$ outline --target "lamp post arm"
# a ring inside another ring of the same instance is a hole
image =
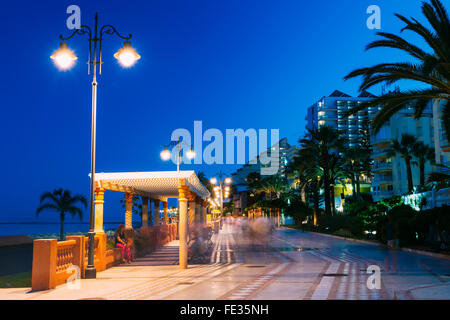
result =
[[[67,37],[63,37],[63,35],[60,35],[59,37],[62,41],[66,41],[69,40],[77,34],[80,35],[89,34],[89,40],[93,39],[92,38],[92,32],[89,26],[85,25],[81,25],[80,28],[75,30],[71,35]]]
[[[101,27],[100,32],[100,40],[103,40],[103,34],[108,34],[113,35],[115,34],[121,38],[125,40],[127,40],[131,39],[132,35],[130,33],[128,36],[124,36],[119,33],[116,29],[116,28],[111,25],[105,25]]]
[[[100,41],[99,48],[99,74],[101,74],[102,57],[102,47],[103,35],[106,34],[113,35],[115,34],[122,39],[126,40],[127,42],[132,36],[130,33],[128,36],[124,36],[119,33],[112,25],[105,25],[101,27],[100,32],[99,43]]]
[[[88,68],[88,74],[90,74],[91,68],[92,55],[91,52],[92,52],[91,47],[93,39],[94,41],[96,40],[92,38],[92,32],[90,27],[86,25],[83,25],[79,27],[81,28],[75,30],[71,35],[67,37],[63,37],[63,35],[59,36],[62,41],[64,42],[71,39],[73,37],[78,34],[79,35],[89,34],[89,38],[88,40],[89,42],[89,49]]]

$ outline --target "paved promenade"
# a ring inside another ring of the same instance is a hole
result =
[[[97,279],[90,280],[82,279],[78,288],[62,285],[53,290],[37,292],[30,292],[28,288],[0,289],[0,299],[25,299],[29,300],[52,299],[144,299],[188,299],[203,300],[207,299],[236,300],[263,299],[310,300],[334,299],[357,300],[402,299],[450,299],[450,260],[431,257],[408,252],[388,250],[380,246],[333,238],[318,234],[282,228],[276,231],[272,238],[269,246],[253,245],[245,241],[245,237],[240,233],[239,228],[226,224],[218,235],[214,235],[214,249],[209,264],[189,266],[187,270],[180,270],[177,264],[178,258],[178,242],[174,241],[146,257],[140,258],[129,265],[120,265],[99,273]],[[379,266],[381,273],[381,289],[370,289],[367,284],[369,266]]]

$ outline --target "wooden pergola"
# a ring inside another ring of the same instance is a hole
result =
[[[154,218],[155,224],[168,223],[167,210],[167,202],[169,198],[178,198],[179,208],[179,240],[180,244],[179,251],[179,258],[180,268],[187,268],[187,236],[189,225],[198,222],[206,222],[206,209],[208,205],[207,199],[210,195],[209,191],[203,186],[194,171],[159,171],[155,172],[133,172],[95,173],[95,233],[103,233],[103,217],[104,195],[106,190],[121,192],[125,194],[126,203],[125,218],[125,225],[127,229],[132,229],[132,200],[134,195],[142,196],[142,216],[143,226],[148,226],[149,208],[149,201],[154,201],[155,213]],[[159,221],[159,212],[160,202],[163,202],[163,221]]]

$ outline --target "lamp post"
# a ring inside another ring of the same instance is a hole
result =
[[[213,190],[214,190],[216,197],[216,199],[218,199],[220,206],[220,210],[222,216],[223,214],[223,204],[224,198],[228,198],[228,197],[230,193],[230,185],[232,181],[230,177],[226,177],[226,178],[222,180],[222,178],[226,175],[221,171],[216,175],[219,177],[219,181],[216,177],[211,178],[210,182],[215,186]]]
[[[174,146],[176,159],[177,169],[177,173],[179,173],[180,160],[181,156],[180,155],[183,144],[188,147],[190,148],[186,153],[187,159],[191,159],[195,158],[196,153],[192,149],[191,145],[187,144],[183,139],[183,141],[177,140],[179,141],[172,141],[166,146],[165,147],[163,151],[161,151],[160,156],[163,161],[167,161],[171,159],[172,155],[171,151],[168,150],[168,147]]]
[[[59,36],[62,41],[59,47],[50,57],[60,70],[68,70],[74,65],[77,58],[72,50],[69,49],[66,42],[77,34],[82,35],[87,34],[89,38],[88,74],[90,75],[92,70],[93,77],[92,84],[92,115],[91,138],[91,171],[90,176],[91,180],[90,187],[90,228],[88,234],[88,264],[85,273],[85,277],[89,279],[96,278],[96,270],[94,264],[94,253],[95,245],[94,238],[95,234],[94,229],[94,201],[95,165],[96,135],[96,119],[97,97],[97,65],[99,68],[99,75],[101,74],[102,56],[102,43],[104,34],[116,35],[125,41],[124,45],[114,56],[123,67],[127,68],[132,66],[140,57],[129,41],[133,35],[123,36],[111,25],[104,25],[98,30],[98,15],[96,12],[94,24],[94,34],[89,26],[83,25],[67,37]],[[94,48],[92,49],[92,43]]]

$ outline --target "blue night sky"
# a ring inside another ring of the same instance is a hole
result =
[[[132,69],[122,69],[112,55],[124,44],[121,39],[107,35],[103,45],[104,63],[98,89],[97,148],[97,172],[175,170],[174,163],[161,161],[159,154],[174,129],[183,128],[193,131],[194,120],[203,120],[203,130],[216,127],[224,132],[228,128],[280,128],[280,137],[287,137],[292,145],[304,134],[306,108],[322,97],[337,89],[352,95],[357,94],[358,80],[343,82],[343,76],[355,68],[404,58],[391,50],[374,50],[364,53],[364,46],[374,39],[375,30],[366,28],[366,8],[374,3],[381,7],[383,31],[398,33],[402,25],[392,13],[397,12],[424,20],[420,10],[420,1],[404,0],[305,1],[301,0],[266,1],[234,0],[78,1],[2,1],[0,13],[2,24],[2,48],[0,56],[3,63],[0,84],[2,113],[0,131],[2,137],[0,201],[0,221],[45,221],[58,220],[55,214],[45,213],[37,220],[35,214],[41,192],[61,187],[89,197],[91,105],[91,76],[87,76],[87,37],[78,36],[67,42],[79,58],[74,68],[65,72],[58,71],[49,58],[60,42],[58,36],[72,33],[66,27],[66,7],[74,3],[81,7],[82,23],[92,26],[94,14],[98,10],[100,24],[112,24],[123,34],[133,33],[131,42],[141,55],[141,59]],[[124,220],[119,200],[122,194],[106,192],[105,221]],[[221,170],[230,175],[239,165],[183,165],[182,169],[200,170],[210,176]],[[82,219],[88,222],[88,209]]]

